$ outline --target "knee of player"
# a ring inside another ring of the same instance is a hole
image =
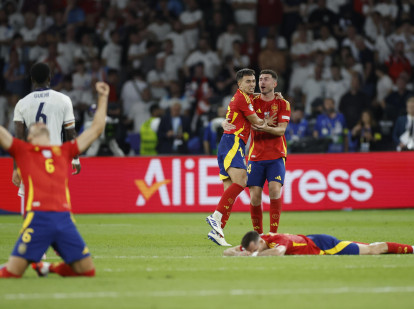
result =
[[[373,243],[369,245],[369,254],[374,255],[386,253],[388,251],[388,247],[386,243],[384,242],[376,242],[378,243]]]

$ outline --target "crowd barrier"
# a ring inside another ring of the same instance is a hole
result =
[[[109,157],[81,158],[82,170],[79,175],[68,176],[73,213],[141,213],[212,212],[218,203],[223,190],[218,174],[218,165],[215,157],[205,156],[160,156],[158,157],[137,157],[117,158]],[[356,209],[407,208],[414,207],[414,152],[386,152],[376,153],[323,154],[290,155],[286,162],[287,169],[282,197],[284,211],[302,211]],[[11,158],[1,158],[0,163],[0,210],[19,212],[19,200],[16,187],[11,184],[12,162]],[[249,196],[247,188],[240,196],[233,207],[233,211],[249,211]],[[269,206],[268,191],[265,184],[263,199],[265,211]]]

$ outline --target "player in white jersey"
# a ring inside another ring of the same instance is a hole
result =
[[[53,145],[62,145],[62,128],[64,128],[65,136],[66,140],[73,140],[76,136],[75,125],[75,121],[71,99],[65,95],[49,88],[50,80],[50,70],[48,65],[44,63],[35,63],[31,69],[31,78],[34,91],[29,94],[20,100],[17,104],[14,111],[14,120],[16,137],[25,141],[26,133],[26,129],[32,124],[38,122],[42,122],[46,124],[49,130],[51,143]],[[24,190],[22,186],[20,176],[16,164],[14,164],[13,176],[12,181],[16,186],[20,186],[19,194],[22,198]],[[76,171],[72,174],[78,174],[81,168],[79,158],[76,157],[72,162],[72,166]]]

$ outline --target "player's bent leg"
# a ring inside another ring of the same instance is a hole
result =
[[[28,265],[29,264],[27,260],[23,258],[14,256],[10,256],[8,261],[0,270],[0,278],[20,278],[24,273]]]
[[[55,273],[63,277],[86,276],[91,277],[95,276],[95,270],[92,258],[89,256],[74,262],[69,265],[64,262],[57,263],[53,263],[49,265],[49,270],[51,273]]]
[[[263,222],[262,201],[261,196],[262,198],[262,191],[263,191],[262,187],[255,186],[251,186],[249,187],[251,202],[250,207],[250,211],[253,228],[254,230],[260,234],[264,233],[263,232]]]

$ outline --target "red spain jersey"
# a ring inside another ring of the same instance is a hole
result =
[[[231,123],[237,127],[232,130],[225,130],[224,133],[229,134],[233,134],[239,137],[246,143],[249,137],[251,125],[246,117],[255,113],[253,105],[253,95],[249,95],[245,93],[238,89],[236,93],[231,100],[230,104],[229,104],[226,116],[227,119],[230,119],[230,123]]]
[[[322,250],[316,246],[314,242],[310,239],[304,235],[282,234],[276,234],[274,235],[268,234],[260,236],[266,242],[267,246],[271,249],[276,247],[280,245],[286,247],[285,255],[317,255],[324,254]]]
[[[265,132],[260,132],[252,130],[251,135],[252,133],[248,160],[254,161],[273,160],[287,156],[287,147],[285,135],[279,137]],[[254,98],[253,103],[254,109],[259,118],[264,119],[267,115],[270,117],[276,114],[276,124],[284,122],[289,122],[291,111],[289,102],[283,99],[276,99],[269,101],[264,101],[258,96]]]
[[[71,210],[70,197],[68,185],[68,167],[73,157],[79,154],[79,150],[76,141],[67,142],[60,146],[39,146],[24,142],[14,137],[12,145],[8,151],[16,161],[20,175],[25,186],[25,211],[52,211],[59,212]]]

